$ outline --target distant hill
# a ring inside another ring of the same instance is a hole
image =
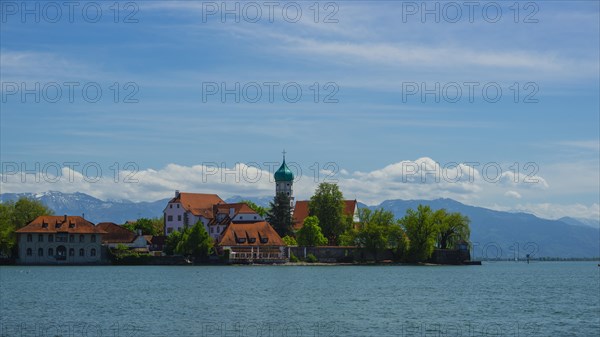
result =
[[[563,218],[559,220],[547,220],[525,213],[516,213],[497,211],[484,208],[466,205],[451,199],[437,199],[435,200],[387,200],[376,206],[368,206],[359,202],[359,207],[377,208],[381,207],[392,212],[399,218],[403,216],[409,208],[415,209],[419,204],[428,205],[434,209],[444,208],[449,211],[463,213],[471,219],[471,240],[474,245],[474,252],[476,259],[483,256],[511,258],[517,255],[522,257],[527,253],[532,253],[536,256],[561,257],[600,257],[600,231],[593,220],[583,219]],[[120,223],[142,217],[160,217],[169,198],[151,202],[137,202],[108,200],[104,201],[82,193],[64,193],[52,191],[38,194],[28,193],[15,194],[11,193],[0,194],[0,201],[15,200],[22,196],[39,200],[58,214],[69,214],[76,215],[85,214],[86,218],[95,223],[105,221]],[[237,202],[247,199],[267,208],[273,197],[249,197],[235,196],[225,200],[229,202]]]
[[[4,202],[11,200],[15,201],[22,197],[32,198],[40,201],[45,205],[53,210],[55,214],[60,215],[64,214],[75,215],[80,215],[84,214],[85,218],[94,223],[103,222],[113,222],[121,224],[129,220],[134,220],[138,218],[145,217],[149,218],[162,216],[162,212],[169,198],[152,202],[133,202],[124,200],[114,201],[104,201],[83,193],[65,193],[54,191],[40,193],[8,193],[0,194],[0,201]]]
[[[564,217],[559,219],[559,221],[561,221],[571,225],[578,226],[585,226],[595,228],[599,228],[600,230],[600,220],[588,219],[576,218],[568,217]]]

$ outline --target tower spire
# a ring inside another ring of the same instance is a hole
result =
[[[283,156],[283,160],[285,161],[285,156],[286,152],[284,148],[282,152]]]

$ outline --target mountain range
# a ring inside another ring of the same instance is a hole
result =
[[[533,256],[575,258],[600,256],[600,223],[592,219],[578,219],[567,217],[556,220],[543,219],[528,213],[499,211],[463,204],[451,199],[419,200],[401,200],[386,200],[378,205],[368,206],[359,202],[359,207],[380,208],[393,212],[397,218],[401,218],[409,208],[415,209],[419,204],[428,205],[433,209],[445,209],[451,212],[459,212],[469,217],[471,221],[471,237],[474,258],[501,258],[524,257],[526,253]],[[85,218],[95,223],[106,221],[121,223],[143,217],[160,217],[170,197],[152,202],[133,202],[125,200],[108,200],[104,201],[83,193],[66,193],[51,191],[43,193],[8,193],[0,194],[0,203],[25,197],[39,200],[57,214],[84,215]],[[268,206],[272,197],[247,197],[235,196],[225,200],[229,202],[237,202],[245,199],[250,200],[261,206]]]

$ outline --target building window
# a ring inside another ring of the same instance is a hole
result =
[[[90,252],[91,257],[92,256],[96,256],[96,249],[92,248]]]
[[[211,233],[214,233],[214,227],[211,227],[210,230]]]
[[[244,219],[243,218],[243,216],[240,216],[240,220]]]
[[[178,215],[178,221],[181,221],[182,220],[182,216],[180,215]]]
[[[170,204],[169,207],[170,208],[172,209],[172,204]]]
[[[82,242],[84,242],[84,236],[85,235],[81,234],[79,236],[79,240],[80,244]]]
[[[44,249],[40,248],[38,250],[38,256],[41,256],[39,257],[43,256],[43,250]]]
[[[32,250],[31,248],[27,248],[26,255],[28,256],[32,256]]]
[[[53,242],[54,240],[54,236],[53,234],[49,234],[48,237],[48,242]]]
[[[167,221],[173,221],[173,219],[172,215],[168,215],[170,216],[167,216]]]
[[[97,235],[93,234],[91,236],[91,242],[94,243],[96,242],[96,236]]]
[[[177,204],[177,208],[180,208],[180,206],[181,205]]]
[[[50,257],[54,255],[53,252],[53,248],[48,248],[48,256],[50,256]]]
[[[75,241],[74,236],[75,235],[71,234],[69,236],[69,242],[71,242],[71,243]]]
[[[43,234],[38,234],[38,242],[43,242]]]
[[[27,236],[27,242],[32,242],[32,236],[33,235],[29,234]]]
[[[81,257],[85,256],[84,249],[82,248],[80,249],[79,250],[79,256]]]
[[[56,254],[56,258],[59,260],[65,260],[66,258],[66,248],[63,246],[58,246],[57,249]]]
[[[168,227],[167,230],[167,234],[169,234],[173,232],[173,228],[172,227]]]
[[[74,248],[70,248],[69,251],[69,256],[71,257],[75,255],[75,251]]]

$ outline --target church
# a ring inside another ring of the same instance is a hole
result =
[[[283,193],[287,195],[290,199],[290,205],[292,210],[293,220],[293,230],[298,230],[302,227],[304,220],[309,214],[309,200],[295,201],[293,190],[294,175],[293,173],[286,164],[285,159],[285,151],[282,164],[274,175],[276,186],[276,194]],[[359,222],[358,213],[358,205],[357,200],[344,200],[344,214],[347,216],[352,216],[354,223]]]

